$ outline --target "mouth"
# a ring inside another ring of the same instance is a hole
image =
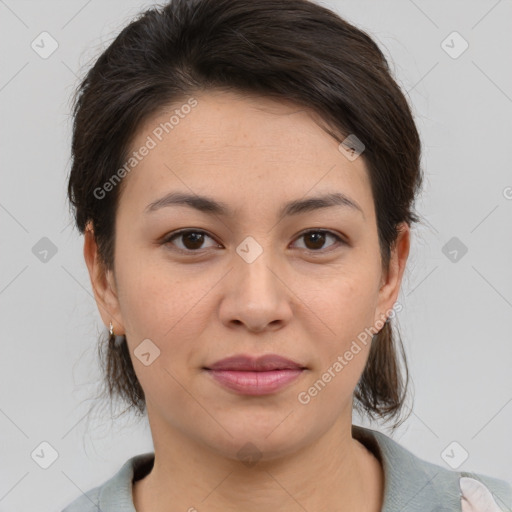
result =
[[[202,368],[206,370],[221,371],[235,371],[258,372],[265,372],[279,370],[291,370],[306,369],[305,366],[290,359],[274,354],[268,354],[257,358],[246,355],[237,355],[220,360],[206,367]]]
[[[278,355],[271,354],[257,358],[243,355],[230,357],[203,368],[218,384],[236,393],[256,396],[269,394],[279,391],[298,378],[308,368],[301,364]]]

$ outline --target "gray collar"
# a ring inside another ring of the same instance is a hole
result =
[[[382,512],[452,512],[461,510],[461,495],[459,485],[460,474],[421,459],[381,432],[358,426],[352,425],[352,436],[367,446],[380,460],[383,467],[385,480]]]
[[[430,463],[419,458],[382,433],[363,427],[352,425],[352,436],[363,444],[379,458],[383,467],[385,480],[384,497],[382,512],[446,512],[461,511],[461,495],[458,482],[460,477],[458,473]],[[98,489],[99,504],[102,511],[135,512],[132,499],[132,480],[141,478],[150,471],[154,460],[154,453],[150,452],[137,455],[128,460],[114,476]]]

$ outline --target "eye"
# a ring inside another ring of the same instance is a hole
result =
[[[201,230],[196,230],[189,229],[185,230],[182,230],[174,233],[170,236],[165,238],[162,242],[163,245],[173,243],[172,241],[178,238],[183,240],[183,247],[177,247],[182,252],[198,252],[204,242],[205,237],[214,240],[207,233]]]
[[[321,249],[325,242],[326,236],[335,239],[336,243],[332,244],[331,247],[337,243],[346,244],[346,243],[341,237],[334,233],[330,231],[326,230],[311,230],[304,232],[298,237],[299,239],[303,238],[312,242],[307,246],[305,248],[314,252],[320,252],[319,249]]]

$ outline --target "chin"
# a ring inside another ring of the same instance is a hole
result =
[[[300,437],[300,429],[295,429],[292,423],[285,426],[282,421],[286,414],[280,416],[278,420],[263,422],[259,425],[254,424],[247,426],[242,423],[222,423],[227,431],[220,429],[220,433],[214,439],[210,437],[204,441],[214,452],[228,459],[243,461],[257,461],[270,461],[278,459],[295,452],[308,443],[307,438]]]

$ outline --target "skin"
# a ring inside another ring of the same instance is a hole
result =
[[[388,269],[382,269],[373,197],[363,157],[350,161],[338,149],[338,142],[323,130],[311,112],[287,102],[223,91],[195,93],[198,104],[125,178],[116,221],[115,271],[102,272],[91,225],[85,235],[84,254],[98,306],[105,326],[112,320],[116,334],[126,334],[136,374],[144,390],[155,451],[155,466],[149,475],[133,484],[133,497],[137,512],[165,512],[182,510],[258,512],[262,510],[306,511],[380,511],[383,500],[383,471],[378,459],[351,435],[353,393],[368,358],[369,342],[306,406],[297,400],[298,393],[308,390],[366,328],[387,317],[397,299],[409,251],[410,231],[403,223]],[[297,361],[309,369],[278,393],[256,397],[239,395],[220,386],[201,368],[218,360],[240,353],[256,355],[275,353]],[[225,203],[237,213],[229,217],[212,216],[184,206],[170,206],[146,215],[145,206],[172,191],[207,195]],[[337,206],[279,219],[278,211],[285,202],[335,191],[343,193],[359,204],[363,212]],[[140,148],[158,124],[170,118],[164,110],[141,126],[133,142],[133,150]],[[253,236],[264,252],[250,264],[236,253],[236,248],[247,236]],[[146,367],[132,352],[148,337],[160,350],[160,356]],[[202,244],[181,236],[165,244],[162,237],[184,227],[207,231]],[[250,441],[262,457],[251,467],[241,462],[236,453]],[[327,235],[323,244],[301,233],[317,227],[345,237],[346,245]]]

